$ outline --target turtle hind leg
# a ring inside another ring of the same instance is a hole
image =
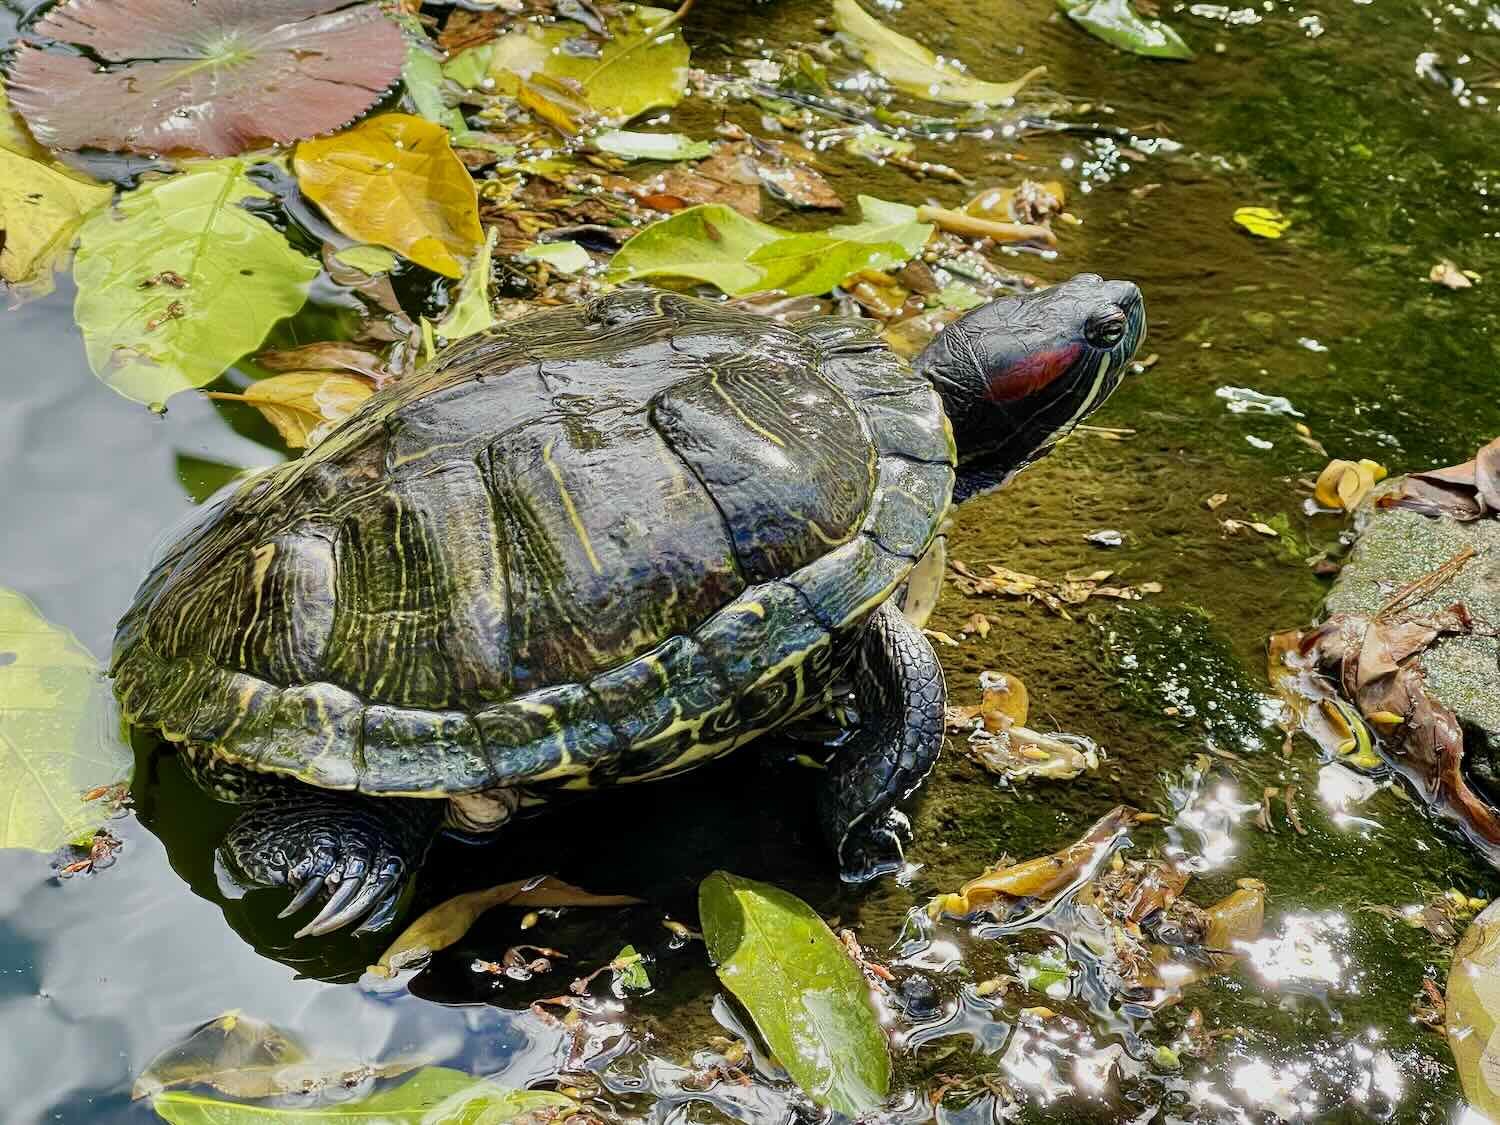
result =
[[[823,828],[837,850],[843,879],[858,883],[899,869],[904,860],[903,845],[910,835],[909,822],[896,806],[922,783],[937,759],[944,735],[945,690],[941,667],[932,648],[919,629],[906,620],[893,602],[887,602],[869,618],[862,636],[855,669],[855,690],[861,725],[854,737],[835,754],[818,805]]]
[[[281,917],[289,917],[321,898],[324,905],[296,936],[321,936],[363,919],[357,933],[381,928],[396,917],[397,904],[412,874],[419,868],[442,819],[447,802],[431,799],[377,798],[326,790],[235,766],[205,753],[184,754],[189,774],[209,795],[244,807],[217,850],[220,869],[237,887],[285,887],[294,893]]]

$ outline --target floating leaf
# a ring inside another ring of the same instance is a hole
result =
[[[706,204],[682,210],[663,221],[650,225],[627,241],[611,260],[605,279],[614,283],[660,276],[682,277],[707,282],[727,293],[748,292],[758,288],[763,271],[746,263],[751,253],[783,237],[780,231],[742,215],[723,204]]]
[[[899,90],[920,98],[954,104],[1007,104],[1029,81],[1045,72],[1046,67],[1036,67],[1014,81],[1003,83],[984,81],[974,78],[919,43],[889,28],[865,12],[856,0],[833,0],[834,24],[853,53]]]
[[[394,252],[384,247],[365,244],[358,244],[334,252],[333,256],[338,262],[371,276],[391,272],[399,259]]]
[[[1334,458],[1324,469],[1317,480],[1314,493],[1316,501],[1325,508],[1341,509],[1351,512],[1355,510],[1378,482],[1386,477],[1388,471],[1376,461],[1365,459],[1355,462]]]
[[[460,110],[449,106],[443,95],[444,72],[442,61],[420,41],[408,44],[406,60],[402,73],[402,81],[411,102],[420,116],[455,133],[467,131],[467,124]]]
[[[220,400],[241,402],[254,407],[273,425],[289,448],[300,449],[313,447],[375,392],[373,385],[363,378],[324,371],[304,371],[277,375],[256,381],[242,392],[209,392],[209,397]]]
[[[1120,49],[1147,57],[1184,60],[1193,58],[1193,52],[1174,29],[1157,19],[1142,17],[1129,0],[1058,0],[1058,6],[1068,17],[1095,37]]]
[[[1489,1119],[1500,1119],[1500,903],[1493,903],[1473,920],[1455,948],[1446,988],[1445,1031],[1454,1057],[1466,1101]]]
[[[434,953],[459,941],[483,913],[499,905],[547,907],[568,906],[621,906],[638,904],[641,899],[619,895],[597,895],[549,876],[539,879],[520,880],[457,896],[427,911],[408,926],[368,970],[377,976],[390,977],[398,970],[425,961]]]
[[[592,264],[592,260],[585,248],[576,242],[566,241],[535,244],[521,250],[521,257],[545,263],[555,270],[565,273],[574,274],[582,272]]]
[[[110,199],[113,188],[0,147],[0,278],[12,285],[29,290],[33,296],[52,291],[52,273],[62,262],[84,217]]]
[[[1481,280],[1481,275],[1472,270],[1461,270],[1451,259],[1442,259],[1431,267],[1428,274],[1428,281],[1448,289],[1459,290],[1471,288]]]
[[[597,134],[590,138],[594,146],[603,152],[633,160],[681,161],[706,157],[713,151],[710,142],[694,140],[681,134],[669,133],[649,133],[609,130]]]
[[[274,322],[297,311],[305,301],[307,285],[319,270],[315,262],[292,249],[276,229],[241,206],[243,200],[268,196],[245,176],[245,163],[231,160],[205,164],[183,175],[148,182],[84,222],[73,272],[78,289],[74,315],[84,334],[90,364],[97,376],[120,394],[146,404],[164,402],[172,393],[211,382],[231,363],[259,345]]]
[[[889,1049],[860,970],[822,919],[803,901],[780,889],[720,871],[709,875],[699,887],[699,910],[704,939],[720,980],[744,1005],[770,1049],[794,1080],[819,1104],[855,1116],[876,1108],[888,1094],[891,1072]]]
[[[0,794],[0,848],[25,848],[46,853],[90,833],[106,819],[104,806],[82,799],[91,790],[117,783],[129,776],[133,755],[120,737],[119,719],[103,671],[88,650],[67,630],[51,624],[22,595],[0,587]]]
[[[44,36],[77,49],[52,51],[23,40],[17,49],[9,80],[12,99],[39,141],[56,148],[75,149],[88,146],[152,153],[188,151],[223,156],[336,130],[370,108],[400,77],[406,50],[400,31],[374,3],[347,4],[347,0],[195,0],[66,0],[28,28],[28,36]]]
[[[511,1089],[447,1068],[429,1066],[394,1088],[383,1090],[363,1100],[301,1109],[233,1103],[185,1092],[167,1091],[154,1097],[153,1106],[159,1116],[175,1125],[344,1125],[353,1121],[384,1125],[502,1125],[532,1114],[531,1120],[540,1120],[543,1113],[575,1110],[578,1104],[564,1095],[549,1092]]]
[[[614,122],[625,122],[650,109],[676,105],[685,94],[690,50],[676,26],[659,35],[653,30],[672,14],[664,9],[642,6],[625,16],[610,20],[607,37],[595,56],[569,53],[562,45],[579,34],[579,26],[567,21],[546,26],[530,24],[499,37],[494,43],[470,50],[481,53],[498,92],[516,95],[522,83],[538,73],[573,88],[594,111]],[[474,62],[451,61],[446,72],[458,81],[474,85]]]
[[[392,249],[416,263],[448,277],[461,278],[464,269],[459,259],[469,257],[485,239],[478,219],[476,187],[466,168],[450,148],[447,130],[420,117],[395,113],[379,115],[333,137],[301,143],[293,160],[300,187],[345,235]]]
[[[705,281],[732,295],[777,288],[792,296],[825,293],[862,269],[883,269],[898,264],[918,252],[932,232],[932,226],[916,221],[916,209],[861,195],[864,221],[795,235],[745,217],[721,205],[709,204],[684,210],[632,237],[613,258],[606,279],[617,282],[651,276],[676,276]]]
[[[437,332],[452,342],[484,330],[496,322],[490,299],[490,288],[493,250],[498,236],[498,227],[490,227],[483,249],[474,257],[465,273],[458,296],[445,317],[436,326]]]
[[[132,1098],[154,1097],[171,1087],[203,1084],[235,1098],[256,1099],[291,1093],[308,1094],[330,1087],[346,1087],[373,1077],[391,1078],[422,1066],[419,1060],[407,1060],[384,1064],[311,1060],[303,1045],[288,1033],[238,1011],[230,1011],[196,1028],[187,1038],[157,1055],[133,1084]]]
[[[643,957],[632,945],[625,945],[611,964],[620,988],[627,991],[650,991],[652,984]]]
[[[1233,221],[1252,234],[1266,239],[1280,239],[1292,222],[1278,211],[1268,208],[1247,206],[1239,208],[1233,213]]]

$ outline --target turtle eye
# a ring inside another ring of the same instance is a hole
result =
[[[1127,317],[1124,311],[1117,306],[1110,306],[1105,309],[1090,315],[1085,325],[1084,334],[1086,341],[1091,345],[1102,348],[1109,348],[1119,343],[1125,333]]]

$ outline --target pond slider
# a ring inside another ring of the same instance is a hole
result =
[[[811,715],[850,684],[859,718],[829,764],[819,817],[851,881],[899,867],[907,824],[896,807],[928,774],[943,741],[945,690],[936,655],[892,599],[936,537],[957,482],[960,495],[997,484],[1047,451],[1115,389],[1144,333],[1144,307],[1135,285],[1085,274],[1046,291],[994,301],[957,319],[910,366],[884,346],[871,321],[818,317],[790,324],[672,293],[637,288],[534,314],[456,343],[422,371],[382,390],[307,455],[250,478],[213,503],[157,560],[117,630],[111,672],[126,717],[181,746],[189,773],[214,796],[246,805],[219,851],[241,882],[292,889],[287,915],[327,896],[303,934],[386,925],[436,831],[486,832],[556,792],[665,778]]]

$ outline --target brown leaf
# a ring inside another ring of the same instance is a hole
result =
[[[935,919],[942,916],[965,917],[979,910],[998,910],[1022,900],[1052,898],[1087,879],[1121,842],[1129,828],[1143,819],[1142,814],[1125,806],[1117,806],[1093,825],[1080,840],[1056,853],[991,871],[967,883],[955,894],[939,894],[928,905],[928,914]]]
[[[254,357],[257,364],[274,373],[297,371],[330,371],[363,376],[378,384],[389,376],[382,361],[374,352],[341,341],[322,341],[285,349],[260,352]]]
[[[301,371],[276,375],[254,382],[241,393],[208,392],[208,397],[220,400],[242,402],[255,407],[276,429],[289,448],[298,449],[314,446],[374,393],[374,387],[367,379],[324,371]]]

